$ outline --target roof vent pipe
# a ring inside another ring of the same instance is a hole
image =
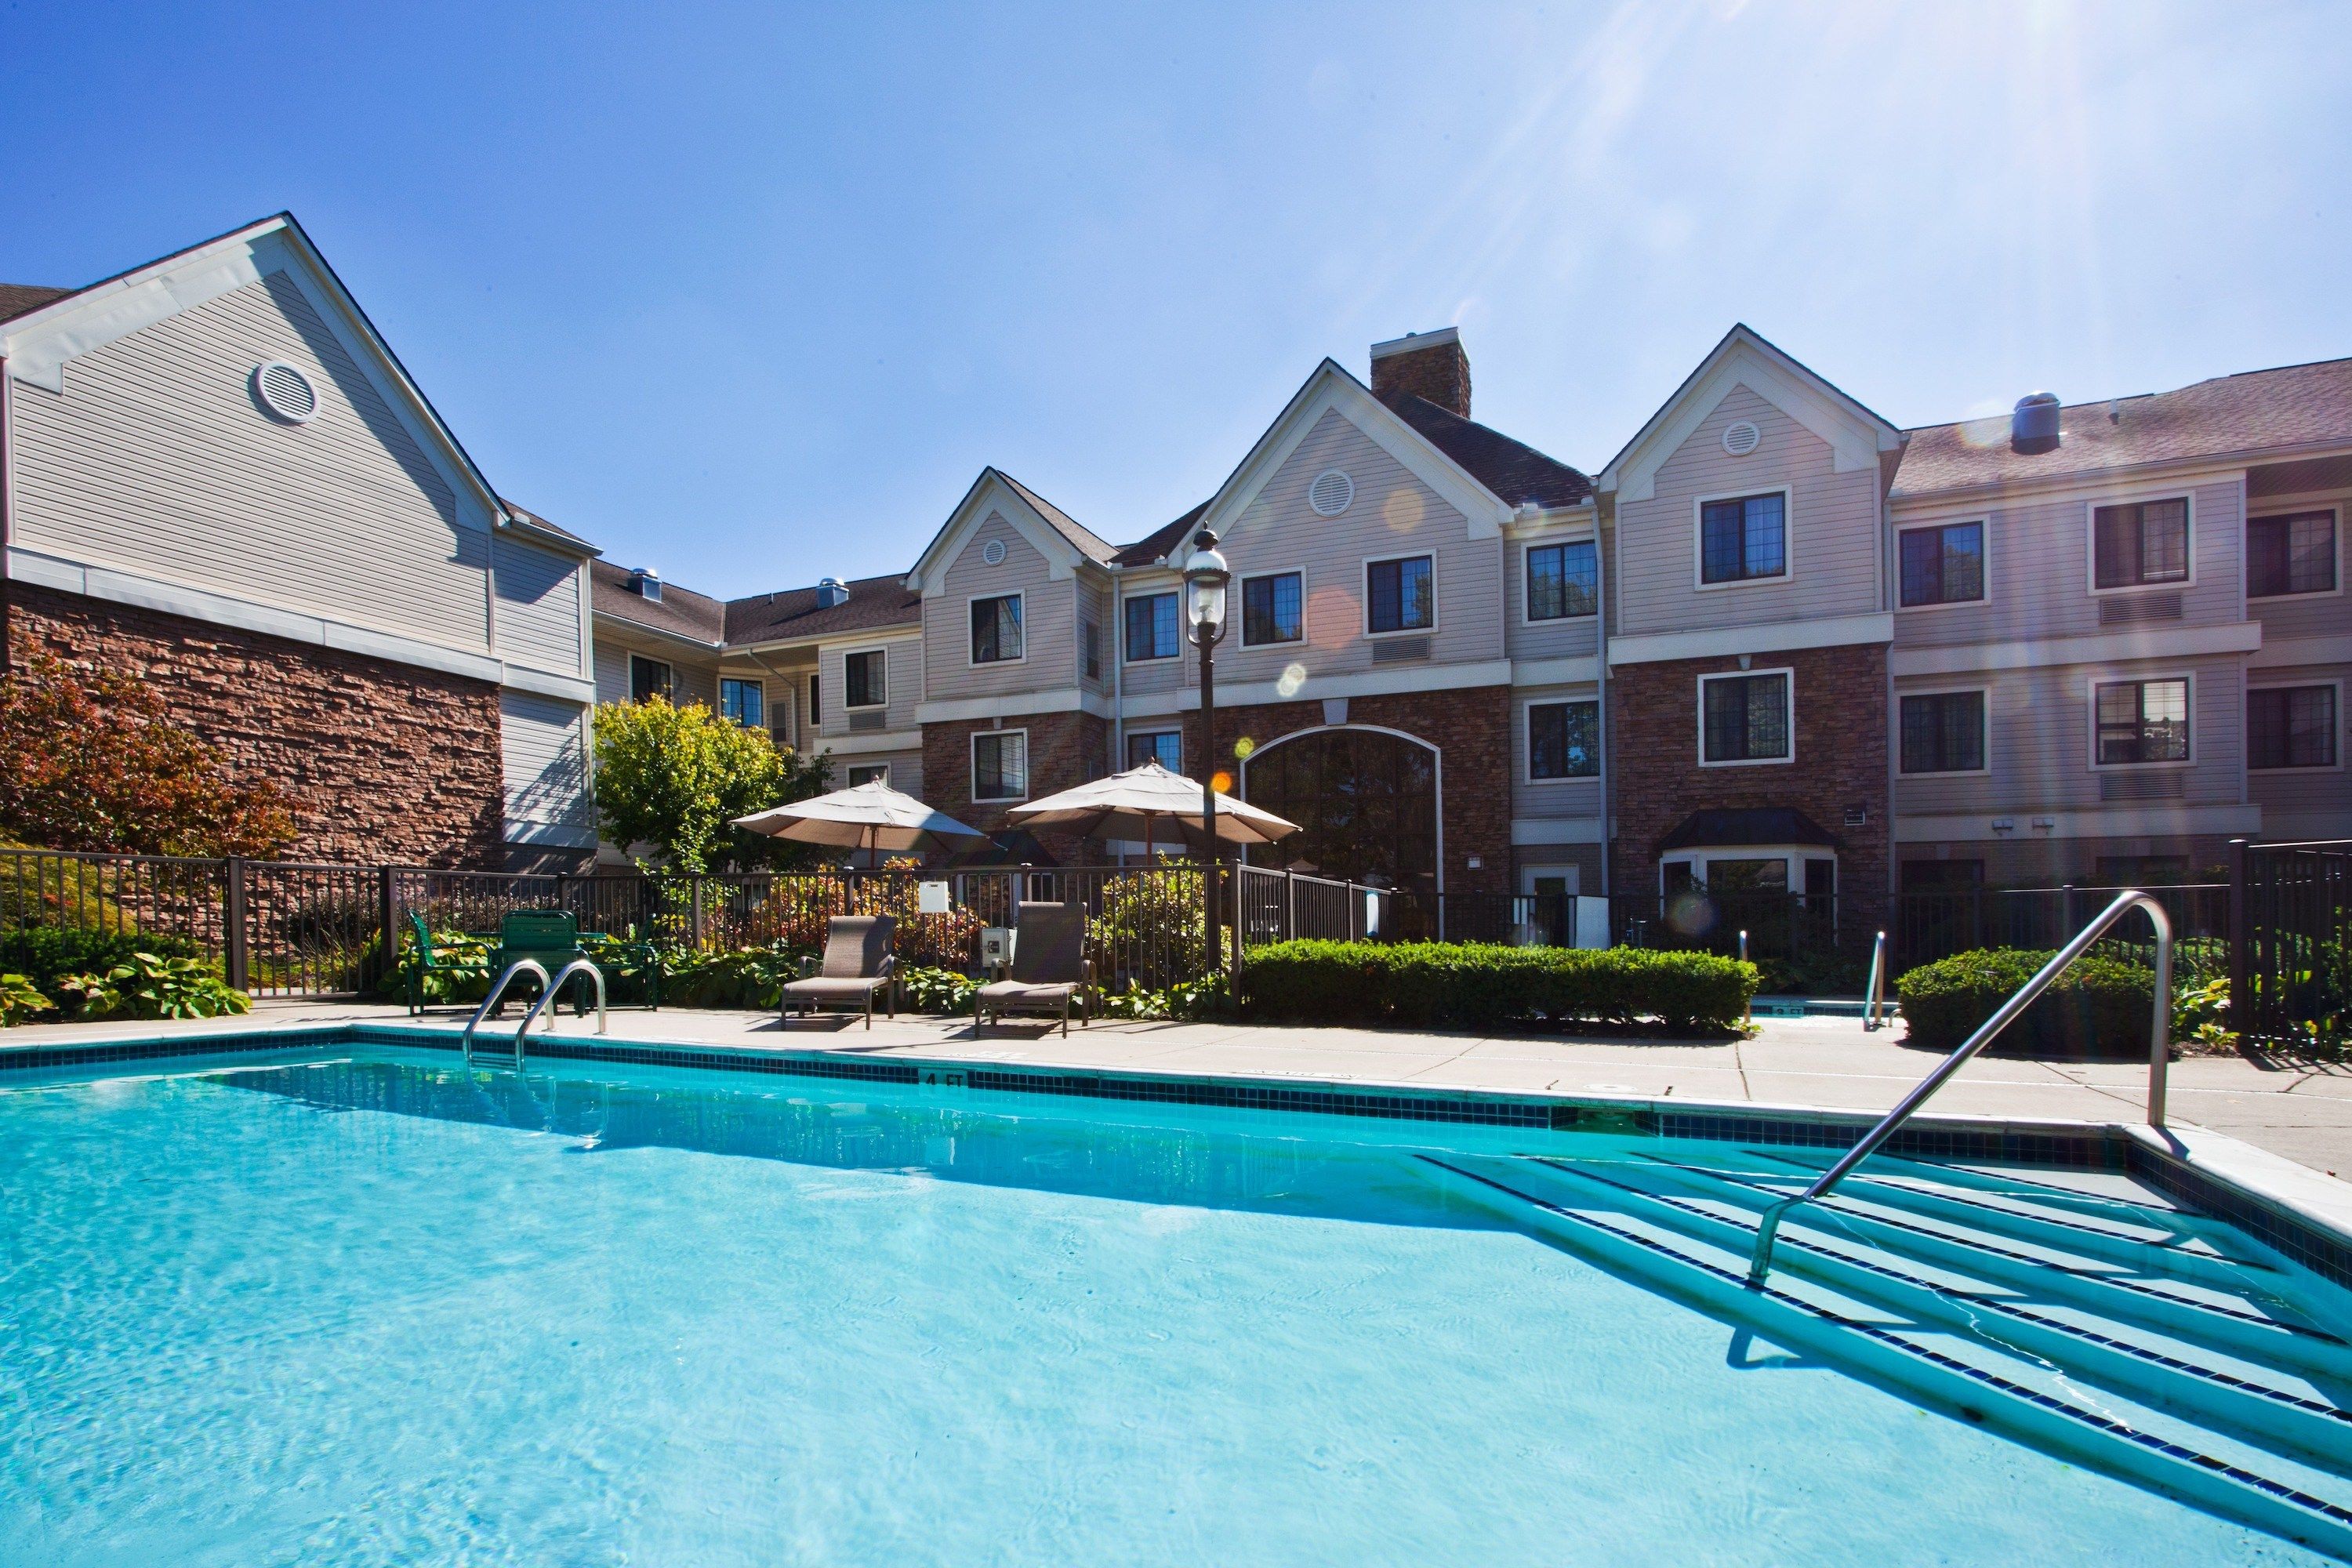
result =
[[[849,590],[839,579],[828,576],[820,580],[814,594],[816,608],[828,609],[845,604],[849,596]]]
[[[647,601],[660,602],[662,598],[662,580],[656,571],[642,567],[634,570],[631,575],[630,588]]]
[[[2055,395],[2046,392],[2034,392],[2019,400],[2012,410],[2011,449],[2021,454],[2035,454],[2056,449],[2061,444],[2061,404]]]

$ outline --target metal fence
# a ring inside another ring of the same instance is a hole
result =
[[[2039,889],[1976,889],[1904,893],[1895,899],[1889,937],[1895,963],[1906,969],[1967,950],[2006,947],[2050,951],[2063,945],[2110,903],[2124,888],[2066,886]],[[2229,936],[2230,888],[2219,883],[2146,888],[2165,910],[2178,940],[2223,940]],[[2099,945],[2144,963],[2153,963],[2155,929],[2145,912],[2135,910],[2116,924]]]
[[[1236,870],[1235,921],[1244,948],[1290,940],[1377,941],[1412,940],[1421,934],[1418,912],[1409,899],[1393,889],[1244,864]]]
[[[2341,1042],[2352,1035],[2352,841],[2254,846],[2241,840],[2231,845],[2231,881],[2227,889],[2233,1024],[2247,1037],[2274,1043],[2306,1043],[2317,1037]]]

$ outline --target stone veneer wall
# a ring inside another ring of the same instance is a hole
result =
[[[505,865],[499,701],[494,684],[20,584],[12,584],[10,623],[17,657],[45,651],[74,663],[103,665],[137,675],[159,692],[173,718],[220,750],[237,776],[272,778],[289,794],[301,835],[289,856],[338,863],[398,863],[498,869]]]
[[[1739,671],[1737,658],[1632,664],[1612,669],[1609,682],[1612,806],[1616,820],[1611,886],[1622,893],[1652,892],[1657,888],[1657,843],[1691,812],[1709,808],[1788,807],[1799,810],[1836,837],[1842,924],[1866,932],[1884,921],[1889,884],[1888,690],[1885,646],[1865,645],[1752,656],[1756,670],[1793,668],[1795,729],[1792,763],[1703,768],[1698,765],[1698,676]],[[1844,811],[1854,804],[1866,808],[1867,823],[1858,829],[1844,826]]]
[[[1402,731],[1436,745],[1440,752],[1444,864],[1442,887],[1449,893],[1508,891],[1511,885],[1510,804],[1511,729],[1507,686],[1356,697],[1348,701],[1347,722]],[[1287,733],[1325,726],[1327,713],[1320,700],[1218,709],[1216,754],[1226,771],[1239,776],[1234,747],[1244,736],[1260,747]],[[1202,721],[1197,710],[1184,715],[1188,767],[1198,754]]]
[[[971,798],[970,735],[997,729],[1026,730],[1028,737],[1029,799],[1037,799],[1101,775],[1107,771],[1108,727],[1105,720],[1076,710],[1007,717],[1001,721],[962,721],[928,723],[923,726],[922,797],[926,803],[969,826],[992,834],[1015,827],[1006,814],[1018,803],[975,803]],[[1040,833],[1034,837],[1062,864],[1100,863],[1104,852],[1084,840],[1068,835]]]

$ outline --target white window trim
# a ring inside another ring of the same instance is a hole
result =
[[[1599,602],[1601,591],[1599,540],[1594,534],[1580,532],[1566,536],[1532,538],[1521,542],[1518,552],[1519,561],[1518,582],[1519,623],[1523,627],[1537,628],[1570,625],[1589,620],[1599,621]],[[1531,616],[1528,556],[1535,550],[1578,543],[1588,542],[1593,545],[1595,555],[1595,610],[1587,614],[1538,618]]]
[[[1146,589],[1120,595],[1118,601],[1118,623],[1115,634],[1121,665],[1131,667],[1181,662],[1187,641],[1182,587]],[[1129,658],[1127,636],[1128,604],[1164,596],[1175,599],[1178,637],[1174,653],[1139,658]]]
[[[870,711],[887,708],[890,685],[887,644],[871,647],[842,649],[843,711]],[[883,656],[883,698],[878,701],[854,704],[849,702],[846,675],[847,661],[850,658],[870,653],[877,653]],[[1024,656],[1026,648],[1026,626],[1024,618]],[[967,638],[969,635],[969,625],[967,613]]]
[[[1571,886],[1568,897],[1574,898],[1580,895],[1581,866],[1578,863],[1544,862],[1538,864],[1529,864],[1521,866],[1519,881],[1521,896],[1535,897],[1533,883],[1538,877],[1548,875],[1560,875]]]
[[[1702,846],[1667,851],[1659,858],[1656,885],[1661,898],[1664,893],[1666,867],[1677,864],[1691,867],[1695,879],[1706,886],[1707,867],[1714,861],[1743,861],[1781,859],[1787,864],[1788,896],[1806,898],[1803,889],[1803,862],[1812,859],[1826,859],[1835,864],[1840,857],[1832,847],[1821,845]]]
[[[966,598],[961,629],[967,669],[989,669],[1025,664],[1028,660],[1031,639],[1031,628],[1025,605],[1025,591],[1017,590],[1008,593],[975,594]],[[970,615],[971,608],[978,603],[1005,599],[1011,598],[1020,605],[1019,617],[1022,629],[1023,654],[1015,658],[982,661],[974,658]]]
[[[1692,516],[1693,571],[1692,582],[1695,591],[1710,592],[1788,584],[1793,581],[1796,560],[1793,486],[1786,485],[1748,487],[1694,497]],[[1704,511],[1706,505],[1716,502],[1751,498],[1778,493],[1783,500],[1783,569],[1780,574],[1734,579],[1711,584],[1704,581]]]
[[[2083,519],[2086,589],[2093,598],[2122,595],[2183,591],[2196,586],[2199,581],[2198,560],[2199,529],[2195,491],[2174,486],[2095,497],[2085,500]],[[2133,584],[2104,588],[2097,586],[2096,552],[2096,514],[2103,507],[2137,506],[2174,500],[2183,500],[2185,507],[2185,550],[2188,572],[2185,577],[2152,583]]]
[[[2341,678],[2291,679],[2264,679],[2245,688],[2249,699],[2254,691],[2331,687],[2335,693],[2334,737],[2336,760],[2333,764],[2257,767],[2251,761],[2251,701],[2242,718],[2242,732],[2247,772],[2267,777],[2294,778],[2344,772],[2347,749],[2347,717],[2345,707],[2345,680]],[[2294,595],[2294,597],[2319,597],[2324,595]]]
[[[1772,667],[1715,672],[1696,677],[1695,724],[1698,765],[1702,769],[1794,764],[1796,749],[1795,679],[1793,667]],[[1708,762],[1705,753],[1705,686],[1711,681],[1733,679],[1746,679],[1779,674],[1785,677],[1785,721],[1789,744],[1789,755],[1780,758],[1745,759]]]
[[[731,682],[740,686],[756,688],[761,690],[761,721],[755,726],[738,725],[741,727],[772,731],[764,679],[757,677],[746,677],[721,673],[718,678],[718,693],[723,715],[727,685]]]
[[[852,772],[879,769],[880,782],[887,787],[890,787],[891,773],[891,764],[887,762],[874,763],[851,761],[845,763],[844,777],[845,782]],[[853,784],[847,787],[858,787]]]
[[[2252,592],[2250,584],[2245,596],[2250,604],[2296,604],[2339,596],[2345,592],[2344,542],[2345,510],[2340,502],[2324,501],[2302,504],[2291,504],[2254,513],[2250,503],[2244,524],[2241,553],[2245,569],[2250,573],[2251,563],[2250,538],[2252,524],[2256,521],[2326,511],[2334,518],[2331,534],[2335,587],[2327,590],[2258,595]],[[2265,498],[2266,504],[2274,498]]]
[[[2085,678],[2089,771],[2095,774],[2126,772],[2188,769],[2197,765],[2198,689],[2195,671],[2179,669],[2145,672],[2095,672]],[[2189,723],[2188,755],[2180,760],[2121,763],[2101,763],[2098,759],[2098,733],[2097,692],[2101,686],[2143,684],[2179,679],[2187,683],[2186,709]]]
[[[1437,552],[1433,547],[1361,559],[1360,573],[1360,585],[1362,591],[1362,609],[1359,623],[1366,638],[1385,638],[1407,637],[1433,637],[1439,632],[1443,619],[1440,608],[1440,584]],[[1431,622],[1425,626],[1401,627],[1391,631],[1376,632],[1370,628],[1370,568],[1375,564],[1423,559],[1430,561],[1430,595]]]
[[[1990,684],[1897,690],[1892,737],[1897,778],[1923,779],[1988,777],[1991,774],[1990,720],[1992,708]],[[1946,769],[1916,772],[1906,769],[1902,763],[1902,731],[1901,703],[1907,699],[1966,694],[1973,691],[1980,696],[1980,752],[1984,765],[1968,770]]]
[[[1125,742],[1131,747],[1134,740],[1171,734],[1177,737],[1180,766],[1172,771],[1181,773],[1183,770],[1181,765],[1183,760],[1183,729],[1181,725],[1143,728],[1129,728],[1125,733]],[[1140,765],[1122,758],[1121,770]]]
[[[1583,702],[1595,704],[1598,721],[1598,696],[1553,695],[1523,700],[1519,740],[1521,782],[1531,787],[1598,784],[1600,773],[1558,777],[1538,777],[1533,772],[1532,709],[1540,706],[1568,705]]]
[[[673,662],[640,653],[631,652],[628,677],[632,701],[637,700],[635,695],[636,665],[641,662],[661,669],[664,673],[660,693],[675,703],[680,689],[680,683]]]
[[[1307,597],[1307,573],[1303,565],[1269,568],[1237,575],[1229,614],[1239,614],[1240,647],[1245,648],[1287,648],[1304,646],[1307,640],[1305,625]],[[1245,600],[1245,585],[1252,581],[1296,574],[1300,584],[1300,633],[1296,638],[1256,642],[1248,641]]]
[[[1992,602],[1992,528],[1990,515],[1968,515],[1929,521],[1909,522],[1895,527],[1895,542],[1892,568],[1896,614],[1915,614],[1988,607]],[[1910,606],[1902,603],[1902,536],[1906,533],[1928,530],[1940,531],[1974,523],[1979,527],[1982,552],[1979,596],[1972,599],[1941,601]]]
[[[1031,798],[1032,758],[1028,749],[1029,731],[1026,727],[1010,727],[998,730],[977,730],[971,731],[968,740],[968,794],[974,805],[1015,803]],[[977,795],[977,743],[982,736],[1001,736],[1019,734],[1024,741],[1024,777],[1022,794],[1009,795],[982,797]]]

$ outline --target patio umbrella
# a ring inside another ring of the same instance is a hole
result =
[[[937,847],[950,839],[983,839],[987,836],[877,780],[816,797],[781,805],[734,820],[735,825],[754,833],[802,842],[866,849],[869,852],[918,850]]]
[[[1204,832],[1204,786],[1153,762],[1013,808],[1007,815],[1026,828],[1057,828],[1085,837],[1143,840],[1149,860],[1156,824],[1169,823],[1196,837]],[[1215,835],[1221,842],[1241,845],[1272,842],[1298,830],[1297,825],[1221,793],[1216,795]]]

